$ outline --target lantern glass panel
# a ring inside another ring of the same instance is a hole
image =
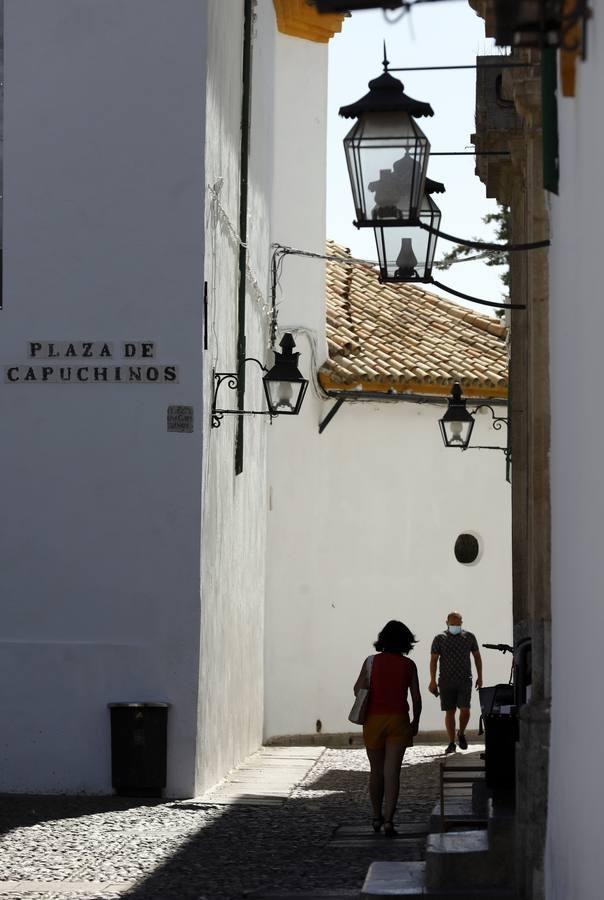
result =
[[[459,421],[453,420],[445,421],[444,418],[441,422],[441,427],[443,434],[443,438],[447,447],[456,447],[463,448],[468,446],[474,423],[473,421]]]
[[[411,222],[416,221],[424,189],[425,177],[430,147],[428,140],[419,127],[408,113],[397,112],[393,113],[368,113],[361,115],[344,140],[346,154],[358,225],[373,226],[379,221]]]
[[[435,252],[437,236],[432,232],[413,226],[407,227],[383,227],[375,229],[376,242],[380,269],[380,277],[383,282],[426,282],[430,281]],[[438,230],[440,226],[441,216],[440,210],[428,195],[424,195],[419,219],[433,229]]]
[[[284,415],[294,415],[299,412],[306,390],[308,383],[306,380],[293,381],[287,380],[273,380],[265,377],[264,382],[267,401],[270,411],[275,414]]]

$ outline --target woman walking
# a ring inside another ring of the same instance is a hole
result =
[[[354,687],[355,696],[361,688],[369,689],[367,712],[363,728],[363,738],[370,765],[369,793],[373,810],[373,830],[379,832],[383,824],[385,837],[393,837],[397,834],[393,821],[399,794],[401,766],[406,747],[413,745],[413,738],[418,732],[422,704],[416,665],[407,656],[416,641],[410,630],[401,622],[393,620],[385,625],[374,645],[378,653],[366,659]],[[412,696],[413,718],[409,718],[408,692]]]

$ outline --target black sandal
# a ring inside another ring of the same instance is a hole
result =
[[[384,823],[384,836],[387,838],[393,838],[398,836],[398,833],[391,821]]]
[[[372,820],[372,826],[375,833],[379,833],[383,824],[384,824],[384,820],[383,816],[379,816]]]

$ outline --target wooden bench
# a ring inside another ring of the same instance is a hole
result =
[[[458,819],[455,815],[447,816],[446,811],[446,787],[470,785],[470,789],[474,783],[484,781],[485,775],[485,769],[484,762],[478,763],[457,763],[445,759],[440,765],[440,807],[441,827],[443,832],[451,827],[469,824],[467,816]],[[472,819],[472,825],[486,825],[487,819],[476,817]]]

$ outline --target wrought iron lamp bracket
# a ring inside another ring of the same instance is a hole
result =
[[[463,448],[464,451],[471,449],[488,450],[498,450],[503,452],[506,460],[506,480],[510,482],[510,471],[512,459],[512,452],[509,443],[505,446],[495,445],[473,445]],[[500,431],[504,425],[509,428],[509,420],[507,417],[497,416],[495,410],[490,404],[484,403],[475,406],[470,412],[473,416],[482,409],[488,409],[492,417],[491,427],[496,431]]]
[[[472,450],[476,449],[483,450],[499,450],[503,452],[506,458],[507,463],[511,461],[511,448],[497,445],[476,445],[472,444],[467,447],[462,448],[462,452],[466,452],[468,450]]]
[[[497,416],[494,408],[489,403],[482,403],[475,406],[470,412],[473,416],[482,409],[487,409],[490,411],[492,418],[492,426],[494,430],[499,431],[503,425],[508,426],[508,417]]]
[[[235,408],[217,408],[217,399],[220,388],[225,381],[228,389],[234,391],[238,391],[240,381],[240,377],[239,373],[221,373],[214,371],[213,374],[214,390],[213,394],[211,428],[219,428],[225,415],[234,415],[238,416],[249,415],[270,415],[270,422],[278,414],[267,410],[247,410]],[[269,370],[257,359],[253,357],[246,357],[243,363],[255,362],[265,374]]]

